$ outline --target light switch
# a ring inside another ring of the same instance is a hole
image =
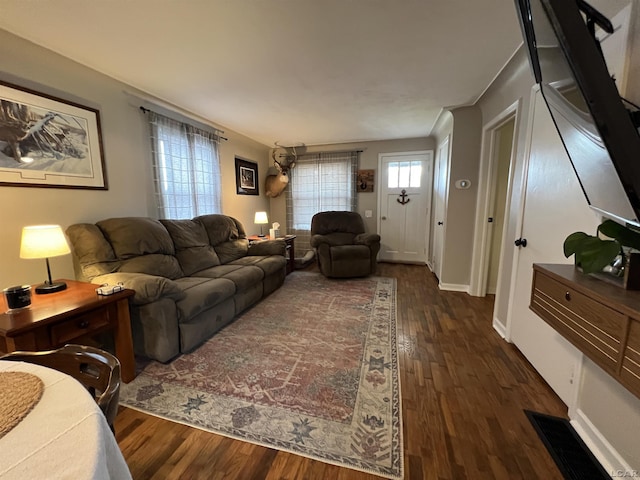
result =
[[[365,210],[365,217],[367,218],[371,218],[372,216],[372,210]]]

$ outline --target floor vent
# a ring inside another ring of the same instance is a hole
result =
[[[566,480],[610,480],[611,478],[575,431],[568,420],[561,418],[525,410],[527,416]]]

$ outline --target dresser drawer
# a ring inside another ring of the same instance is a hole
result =
[[[619,312],[610,308],[566,285],[536,270],[534,276],[531,303],[531,309],[595,362],[610,373],[617,374],[617,365],[620,358],[622,347],[621,342],[624,336],[627,323],[627,317]]]
[[[620,376],[631,391],[640,397],[640,322],[631,322],[629,334],[624,352]]]
[[[62,345],[80,337],[97,332],[109,326],[109,318],[107,309],[100,309],[100,310],[73,317],[51,327],[51,342],[55,345]]]

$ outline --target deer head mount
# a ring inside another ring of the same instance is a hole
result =
[[[274,166],[279,173],[275,174],[267,175],[265,183],[265,191],[267,196],[274,198],[282,194],[289,181],[288,173],[295,165],[298,154],[297,149],[304,148],[304,143],[300,146],[284,147],[280,146],[276,141],[276,147],[272,152],[272,159],[274,163]],[[285,150],[284,155],[279,153],[281,148]],[[284,161],[279,160],[280,157],[284,157]]]

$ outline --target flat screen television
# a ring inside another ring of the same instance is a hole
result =
[[[602,215],[625,225],[640,227],[640,135],[632,113],[620,96],[614,81],[611,77],[594,32],[596,22],[605,25],[609,21],[582,0],[515,0],[533,74],[540,87],[546,103],[590,207]]]

